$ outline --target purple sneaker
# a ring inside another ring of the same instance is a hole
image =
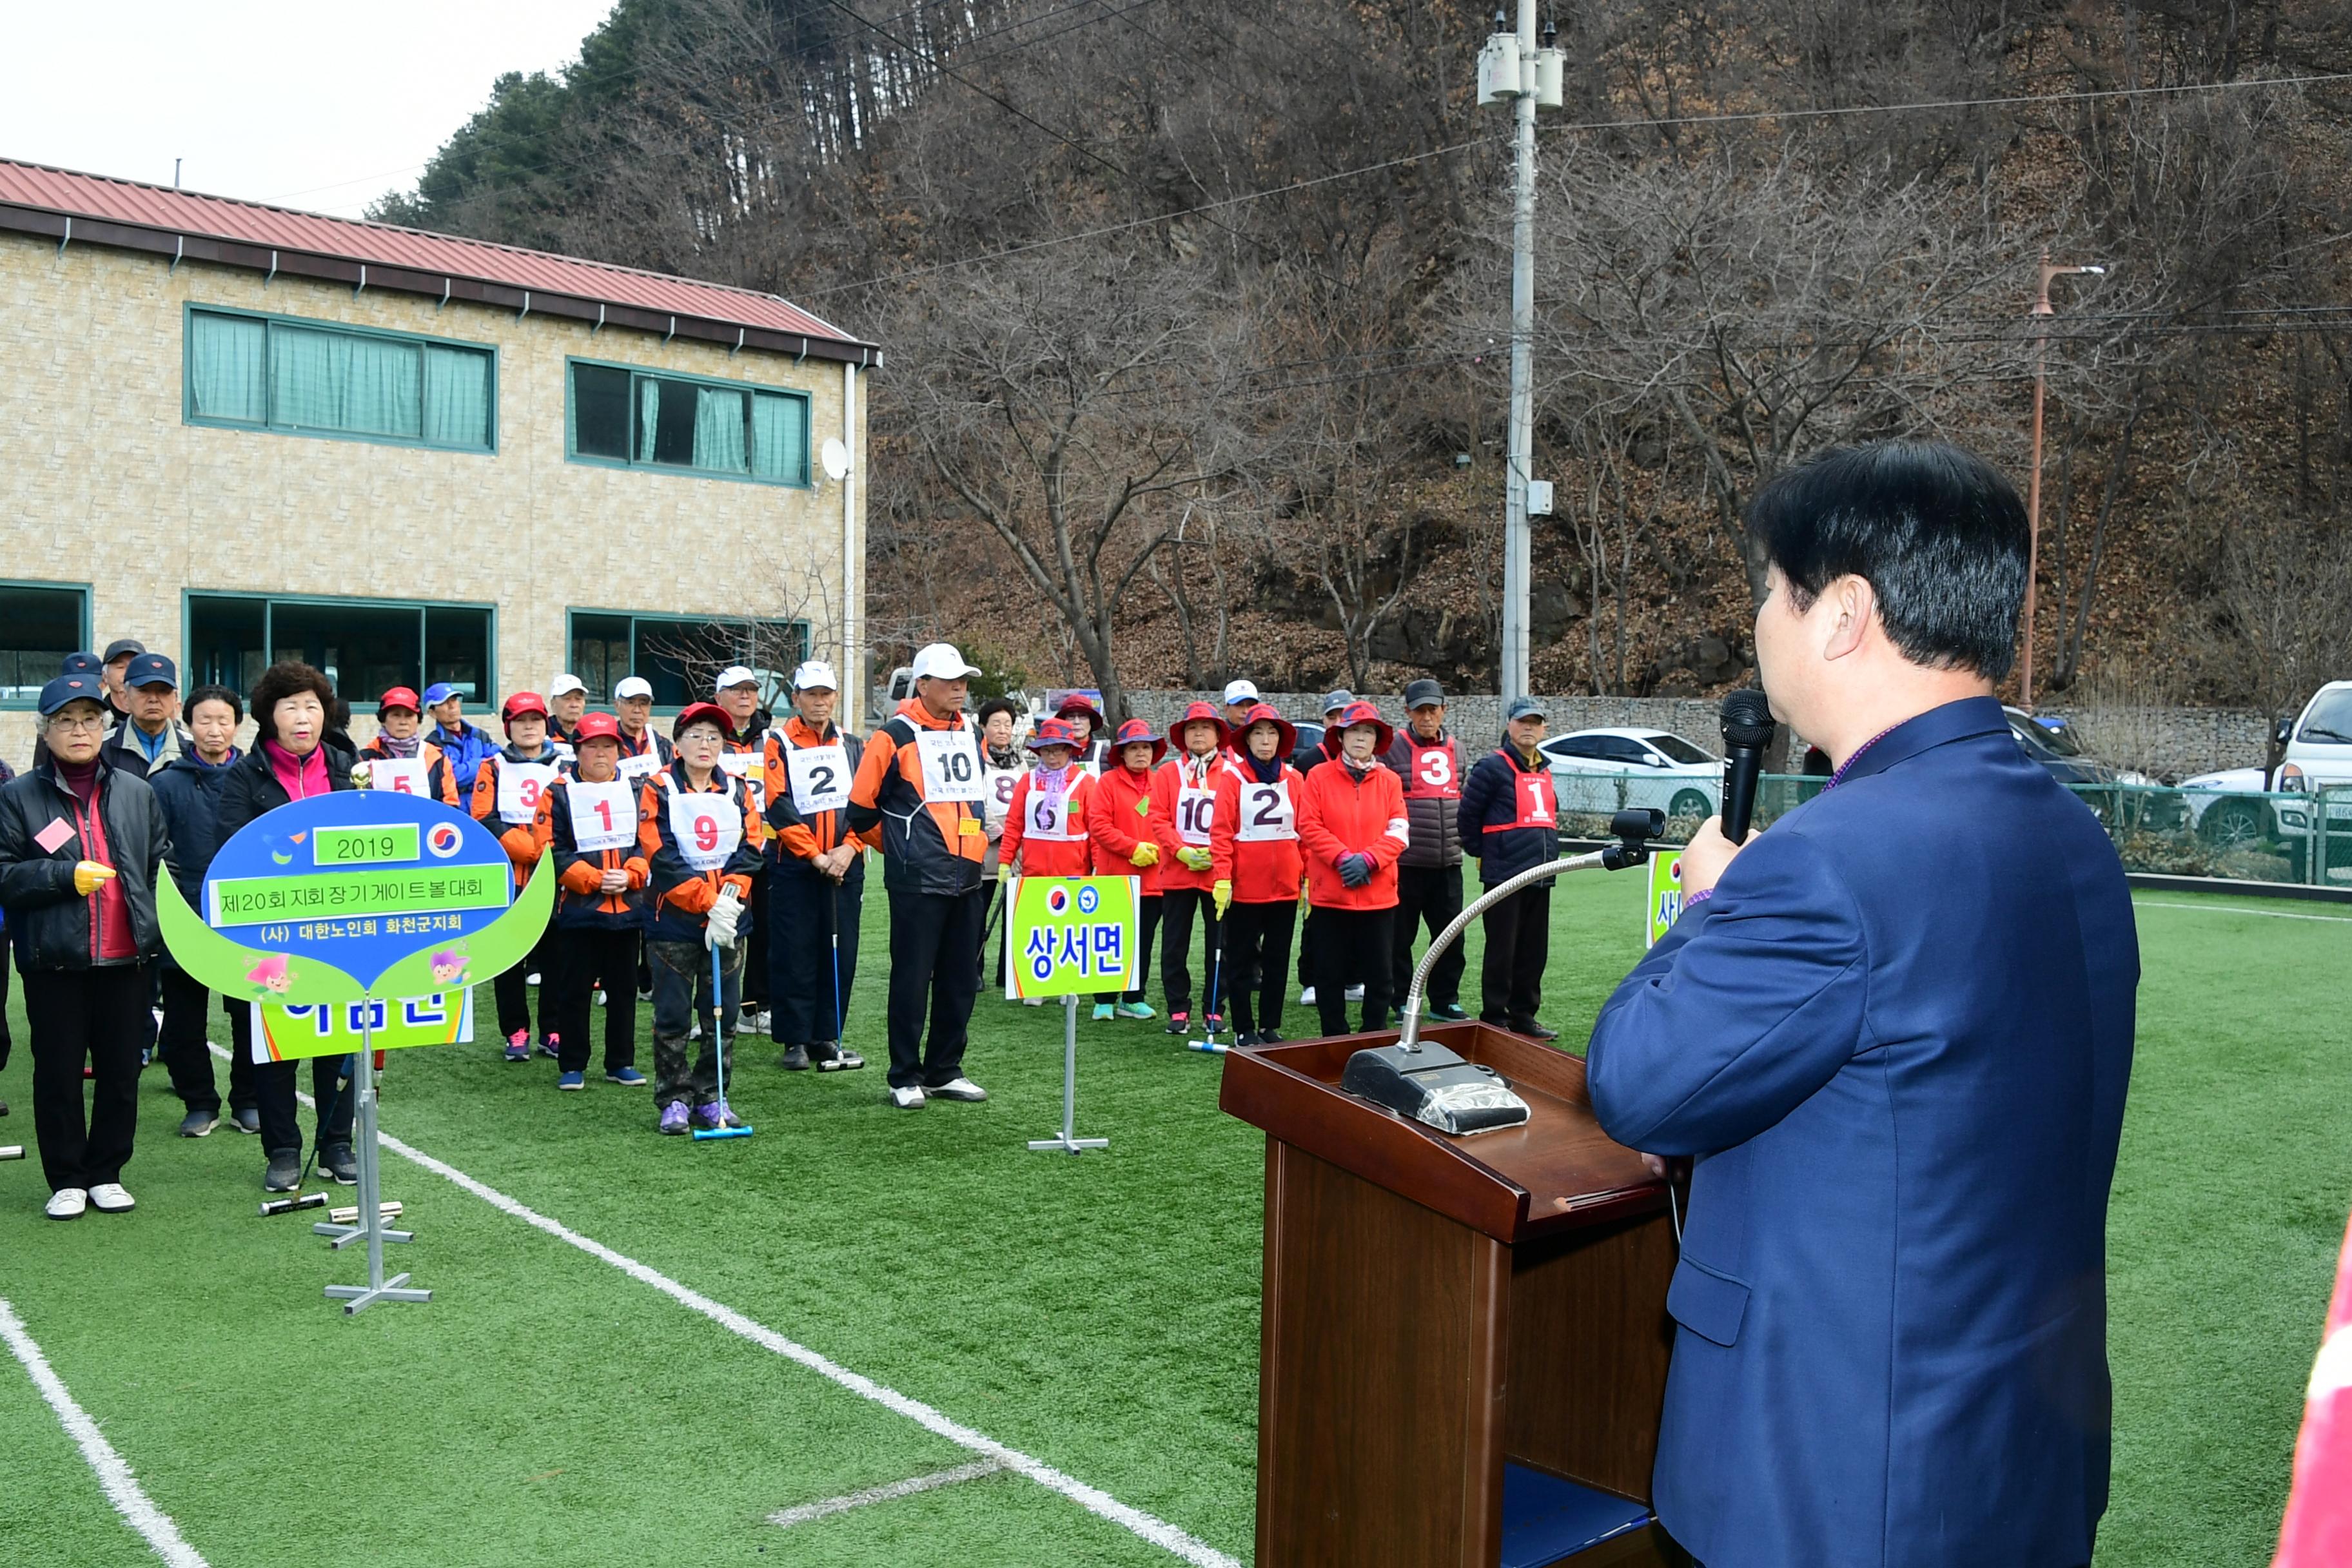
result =
[[[689,1114],[688,1106],[682,1101],[676,1101],[664,1106],[659,1119],[658,1131],[665,1135],[683,1135],[689,1131]]]
[[[530,1058],[530,1038],[527,1031],[520,1030],[508,1037],[503,1055],[506,1062],[526,1062]]]
[[[693,1113],[693,1125],[698,1129],[714,1130],[721,1127],[724,1107],[720,1102],[713,1101],[697,1107]]]
[[[722,1100],[718,1105],[719,1125],[730,1129],[740,1129],[748,1124],[733,1111],[730,1103]]]

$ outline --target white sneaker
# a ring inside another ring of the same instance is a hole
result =
[[[1032,1007],[1036,1007],[1044,1005],[1044,999],[1039,997],[1026,997],[1022,999],[1022,1005]]]
[[[690,1025],[688,1039],[699,1040],[702,1037],[703,1032],[698,1019]]]
[[[1300,993],[1299,1001],[1302,1005],[1316,1005],[1317,996],[1316,988],[1312,986],[1306,986]]]
[[[1344,994],[1344,999],[1350,1003],[1360,1003],[1365,998],[1365,987],[1360,984],[1347,988]]]
[[[770,1010],[762,1009],[751,1016],[747,1026],[748,1032],[759,1034],[768,1034],[772,1032],[772,1016]]]
[[[593,995],[593,1005],[598,1007],[607,1006],[607,999],[606,993],[601,988],[597,988]]]
[[[90,1205],[102,1213],[112,1214],[128,1213],[136,1206],[136,1201],[121,1184],[101,1184],[89,1189],[88,1196]]]
[[[534,987],[540,986],[542,982],[542,974],[538,972],[531,972],[526,975],[526,984]]]
[[[925,1091],[929,1096],[966,1102],[984,1101],[988,1098],[986,1090],[967,1078],[961,1076],[946,1084],[929,1089]]]
[[[919,1109],[924,1105],[926,1098],[925,1091],[919,1086],[906,1086],[890,1089],[890,1100],[898,1109]]]
[[[47,1203],[44,1211],[49,1218],[57,1220],[68,1220],[79,1217],[88,1207],[88,1194],[84,1189],[68,1188],[57,1190]]]

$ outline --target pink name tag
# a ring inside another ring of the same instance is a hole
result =
[[[74,828],[65,818],[56,819],[34,837],[35,843],[46,853],[53,853],[74,837]]]

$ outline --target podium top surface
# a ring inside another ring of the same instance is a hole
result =
[[[1667,1202],[1664,1182],[1649,1174],[1637,1153],[1607,1138],[1591,1115],[1581,1059],[1488,1025],[1467,1023],[1426,1026],[1421,1037],[1496,1069],[1530,1108],[1530,1120],[1517,1128],[1464,1137],[1447,1135],[1338,1088],[1348,1059],[1357,1049],[1396,1042],[1396,1033],[1348,1036],[1235,1050],[1225,1058],[1219,1106],[1272,1136],[1507,1245],[1663,1208]]]

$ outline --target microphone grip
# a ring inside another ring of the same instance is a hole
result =
[[[1734,844],[1743,844],[1749,832],[1762,759],[1762,748],[1745,746],[1729,747],[1725,768],[1720,826],[1725,837]]]

